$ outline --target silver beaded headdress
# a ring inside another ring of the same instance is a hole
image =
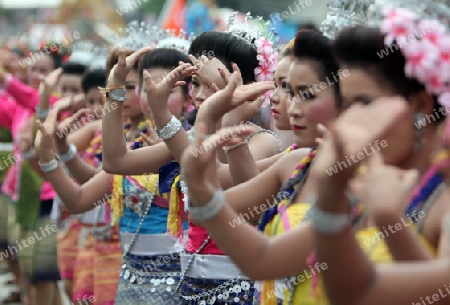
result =
[[[136,51],[144,47],[149,46],[156,46],[159,38],[157,27],[150,28],[148,25],[143,22],[140,23],[136,20],[129,23],[125,29],[121,28],[119,29],[118,33],[114,33],[108,40],[111,48],[121,47],[126,49],[130,49]]]
[[[77,62],[86,65],[92,69],[100,68],[104,69],[109,50],[106,46],[97,45],[90,41],[79,41],[74,43],[72,47],[72,53],[69,59],[69,62]]]
[[[327,5],[328,11],[326,19],[322,23],[320,29],[324,35],[333,40],[338,33],[342,29],[360,24],[365,24],[367,21],[367,12],[370,6],[374,0],[329,0]]]
[[[175,49],[184,53],[187,54],[189,50],[191,44],[195,37],[194,33],[192,33],[188,36],[186,32],[180,29],[180,33],[176,36],[175,30],[164,30],[160,29],[162,30],[158,30],[158,39],[157,48],[166,48]]]
[[[239,37],[245,40],[249,43],[254,44],[255,40],[263,37],[267,40],[271,42],[274,50],[278,50],[278,45],[279,37],[275,30],[272,26],[270,21],[265,21],[262,16],[253,17],[250,12],[247,13],[243,21],[240,21],[238,17],[238,12],[234,12],[229,18],[228,25],[228,32],[237,37]]]

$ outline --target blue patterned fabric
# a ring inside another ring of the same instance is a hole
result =
[[[152,204],[149,211],[139,232],[139,234],[162,234],[166,233],[167,227],[168,208],[159,207],[154,204]],[[125,205],[124,206],[124,213],[119,222],[119,227],[122,232],[131,233],[135,233],[137,230],[141,219],[139,215]],[[123,189],[126,190],[130,189],[131,184],[128,179],[123,179]]]
[[[175,179],[180,173],[181,169],[179,163],[175,161],[172,161],[167,163],[160,167],[159,172],[159,190],[160,194],[163,194],[168,193],[171,191],[171,187]]]

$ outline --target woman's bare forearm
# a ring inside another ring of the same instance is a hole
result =
[[[120,172],[122,169],[127,167],[127,163],[126,156],[128,152],[126,141],[123,132],[123,114],[122,105],[119,103],[106,98],[104,106],[104,110],[102,118],[102,159],[103,167],[108,170]]]
[[[201,224],[211,233],[214,240],[218,245],[237,265],[242,270],[244,274],[255,280],[263,280],[281,278],[299,274],[305,271],[308,267],[306,261],[307,256],[312,252],[312,239],[311,228],[309,224],[297,227],[296,229],[275,238],[270,238],[266,236],[247,223],[235,212],[229,206],[225,206],[217,216],[210,220]]]
[[[323,234],[317,230],[313,230],[318,262],[325,262],[329,268],[321,272],[322,278],[331,304],[341,305],[360,304],[355,302],[360,299],[368,290],[375,275],[375,271],[370,261],[360,247],[358,242],[355,238],[354,233],[350,225],[339,234]],[[345,193],[345,187],[321,183],[318,191],[317,206],[322,209],[331,213],[348,214],[350,208],[347,197]],[[343,274],[345,274],[345,280],[341,279]],[[329,204],[333,201],[333,205]]]
[[[188,133],[181,127],[179,131],[171,138],[164,142],[171,153],[174,159],[178,162],[180,162],[182,154],[189,144],[188,137]],[[169,111],[165,111],[159,114],[154,113],[154,118],[155,124],[158,130],[162,130],[172,119],[172,115]]]

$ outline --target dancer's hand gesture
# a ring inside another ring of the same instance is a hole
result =
[[[57,145],[62,146],[66,145],[67,136],[71,133],[81,128],[88,121],[88,117],[90,114],[90,109],[81,109],[71,116],[60,123],[55,122],[54,137]]]
[[[208,56],[202,55],[198,58],[197,58],[191,54],[188,55],[188,56],[191,61],[198,70],[202,69],[207,63],[211,61],[218,60],[216,57],[211,58],[206,57]]]
[[[321,180],[327,180],[341,187],[346,187],[349,180],[353,175],[355,170],[360,163],[348,162],[348,158],[359,153],[363,153],[365,148],[377,140],[382,141],[384,136],[388,133],[391,128],[407,111],[406,102],[403,98],[397,97],[380,99],[367,106],[356,105],[345,111],[328,130],[322,126],[319,128],[324,134],[324,138],[321,142],[317,157],[312,169],[311,175]],[[342,170],[337,169],[337,162],[345,162],[348,166],[342,168]]]
[[[240,70],[237,65],[233,64],[233,72],[228,79],[224,70],[220,73],[226,84],[225,89],[221,90],[214,84],[211,85],[215,93],[206,100],[204,104],[207,112],[211,119],[217,121],[221,119],[226,114],[240,106],[250,107],[253,110],[247,111],[237,111],[233,114],[238,115],[239,122],[248,120],[248,113],[255,113],[260,108],[262,101],[259,100],[255,103],[251,103],[243,104],[246,102],[255,100],[264,95],[268,91],[274,89],[274,83],[269,81],[263,82],[255,82],[244,86]],[[240,117],[239,113],[246,114]],[[234,88],[230,96],[231,88]]]
[[[150,47],[145,47],[141,49],[127,57],[124,49],[119,47],[118,52],[118,62],[113,68],[110,72],[108,79],[107,86],[108,87],[122,86],[125,85],[125,81],[128,74],[142,55],[153,50],[153,48],[149,46]]]
[[[37,151],[39,155],[46,155],[53,154],[54,140],[54,135],[57,129],[57,123],[58,109],[54,107],[49,113],[44,122],[42,122],[39,120],[36,121],[37,127],[39,131],[36,136],[35,142],[35,146]]]
[[[47,76],[41,76],[41,82],[39,88],[39,92],[41,95],[44,94],[51,94],[55,87],[58,83],[61,77],[63,71],[62,68],[58,68],[49,73]]]
[[[189,193],[189,197],[193,205],[202,205],[209,201],[216,189],[221,187],[217,173],[216,151],[226,139],[242,136],[247,136],[255,132],[255,127],[249,126],[242,126],[223,129],[205,140],[206,128],[205,124],[201,123],[197,126],[195,141],[185,151],[182,156],[181,165],[183,178],[188,187]]]
[[[146,86],[147,92],[147,102],[150,107],[154,117],[157,117],[161,113],[167,113],[168,109],[167,101],[170,95],[172,89],[176,87],[185,85],[186,83],[184,79],[193,75],[197,69],[196,67],[189,64],[183,63],[173,70],[162,79],[154,81],[148,71],[144,71],[144,81]]]
[[[381,154],[377,152],[368,159],[367,166],[367,171],[357,177],[354,184],[355,192],[360,195],[362,201],[368,209],[368,213],[376,218],[382,218],[387,217],[392,219],[392,215],[397,222],[403,215],[398,211],[404,211],[408,198],[418,179],[418,172],[415,170],[404,170],[391,166],[386,165]]]
[[[147,135],[143,133],[141,133],[141,135],[147,145],[145,146],[152,146],[160,143],[164,141],[163,140],[157,136],[157,135],[152,124],[148,121],[146,122],[147,128]]]
[[[84,93],[80,93],[78,94],[67,96],[62,98],[57,101],[56,106],[58,108],[58,112],[59,114],[63,112],[64,111],[68,111],[72,114],[73,114],[79,110],[84,107],[85,101],[85,97]]]
[[[33,122],[34,121],[30,120],[24,124],[20,129],[18,135],[18,145],[19,149],[21,152],[25,152],[31,150],[33,145]]]

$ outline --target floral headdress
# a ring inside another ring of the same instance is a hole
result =
[[[406,76],[417,80],[424,85],[429,92],[439,97],[438,100],[441,105],[450,107],[450,36],[446,30],[445,26],[437,20],[420,20],[415,13],[407,9],[387,7],[383,10],[384,18],[380,25],[381,32],[385,34],[385,43],[388,47],[395,43],[402,53],[406,60],[405,69]]]
[[[271,27],[271,21],[264,21],[262,17],[259,16],[255,19],[250,13],[246,13],[244,21],[238,21],[238,13],[236,12],[229,17],[228,32],[235,36],[243,39],[256,48],[258,54],[257,57],[259,64],[254,71],[256,81],[272,81],[274,78],[273,73],[275,72],[278,62],[278,42],[279,38],[274,28]],[[269,105],[269,99],[271,92],[268,92],[263,106],[264,107]]]
[[[70,46],[54,41],[51,41],[47,42],[41,42],[39,49],[41,51],[45,51],[50,54],[53,55],[57,55],[61,56],[62,60],[60,61],[64,62],[68,61],[71,54],[71,50]]]
[[[194,32],[188,36],[186,32],[182,30],[180,32],[177,36],[174,30],[167,29],[169,30],[158,30],[158,39],[157,48],[166,48],[175,49],[184,53],[188,54],[189,49],[192,42],[195,38]]]
[[[434,1],[427,7],[419,5],[411,9],[386,6],[382,11],[382,20],[380,26],[381,31],[385,36],[384,44],[389,47],[395,44],[405,57],[405,75],[418,81],[423,84],[428,92],[438,97],[439,104],[445,108],[447,113],[450,109],[450,35],[448,31],[450,16],[448,7],[442,9],[440,1]],[[443,132],[442,147],[433,160],[433,164],[425,175],[415,192],[423,189],[436,173],[442,171],[447,172],[450,165],[450,121],[447,116]],[[441,20],[446,21],[446,25],[435,19],[436,16]]]
[[[417,18],[423,20],[438,20],[445,24],[448,27],[450,23],[450,5],[449,0],[431,0],[427,1],[417,0],[374,0],[368,10],[367,16],[368,18],[368,26],[379,26],[385,16],[385,7],[393,7],[407,9],[415,13]]]
[[[31,50],[26,39],[26,37],[22,37],[19,39],[11,39],[6,42],[2,49],[5,51],[10,52],[18,51],[19,52],[25,57],[27,57],[31,54]]]

